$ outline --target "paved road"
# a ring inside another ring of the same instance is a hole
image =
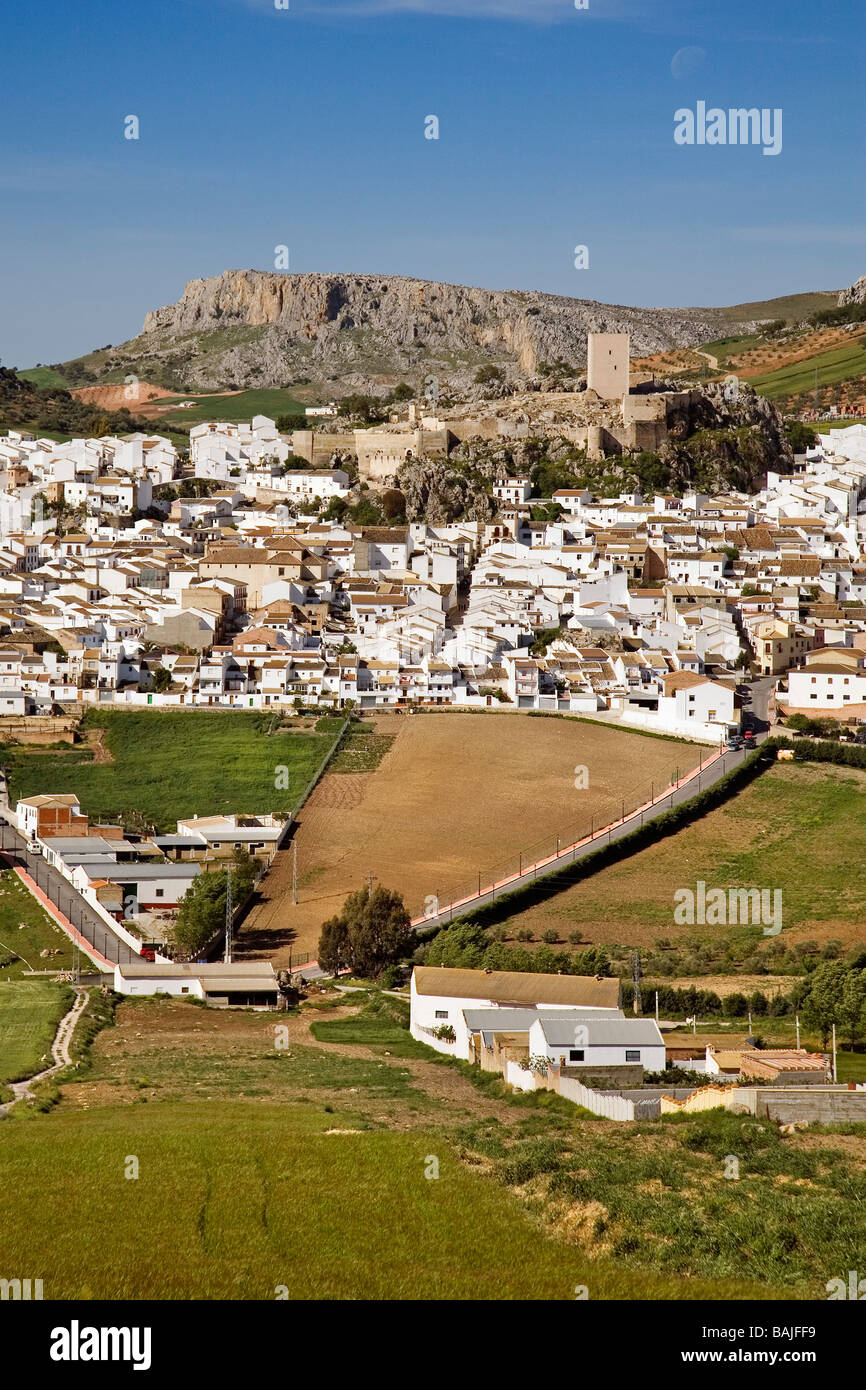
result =
[[[96,951],[111,963],[129,963],[141,959],[124,941],[118,937],[65,877],[47,863],[41,855],[29,853],[23,838],[14,827],[0,822],[0,847],[12,861],[27,872],[58,910]]]

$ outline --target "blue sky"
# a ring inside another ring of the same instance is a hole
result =
[[[268,0],[144,0],[132,7],[109,0],[44,0],[5,11],[0,179],[0,359],[13,367],[53,361],[135,335],[147,310],[178,298],[187,280],[234,268],[274,269],[274,246],[288,245],[291,269],[404,274],[496,288],[530,288],[627,304],[728,304],[813,288],[837,288],[866,273],[866,117],[866,2],[852,0],[592,0],[583,12],[570,0],[291,0],[287,11]],[[755,147],[676,146],[673,112],[698,103],[783,109],[783,149],[774,159]],[[123,139],[125,116],[140,118],[140,140]],[[439,141],[423,138],[427,115],[440,118]],[[574,269],[574,247],[589,247],[589,269]]]

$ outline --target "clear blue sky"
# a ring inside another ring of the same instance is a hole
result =
[[[234,268],[274,269],[274,246],[288,244],[292,270],[388,272],[498,288],[531,288],[628,304],[726,304],[813,288],[835,289],[866,273],[866,0],[592,0],[583,12],[570,0],[295,0],[283,11],[270,0],[43,0],[4,10],[0,195],[0,357],[6,366],[56,361],[136,334],[147,310],[178,298],[186,281]],[[777,158],[754,147],[680,147],[673,142],[674,110],[698,103],[783,108],[783,149]],[[424,118],[439,116],[440,140],[424,140]],[[140,119],[140,140],[123,139],[124,117]],[[590,269],[574,269],[575,245],[589,246]]]

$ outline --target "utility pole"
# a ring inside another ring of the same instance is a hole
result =
[[[227,872],[226,899],[225,951],[224,956],[224,964],[232,964],[232,919],[233,915],[232,900],[232,871],[230,866]]]
[[[633,1004],[633,1011],[635,1015],[639,1015],[642,1009],[641,990],[640,986],[641,974],[641,959],[639,951],[634,951],[632,957],[632,975],[634,987]]]
[[[297,842],[293,837],[292,844],[292,901],[293,905],[297,905],[298,901],[297,888]]]
[[[799,1014],[795,1015],[796,1033],[796,1048],[799,1052],[800,1048],[800,1035]]]
[[[832,1026],[833,1067],[833,1082],[837,1083],[837,1064],[836,1041],[836,1026],[834,1022]]]
[[[655,1016],[657,1025],[659,1021],[659,1009],[658,996],[658,992],[656,989],[655,994]]]

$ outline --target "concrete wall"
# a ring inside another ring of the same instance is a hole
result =
[[[582,1065],[573,1063],[560,1069],[562,1078],[577,1080],[585,1084],[597,1078],[615,1087],[640,1087],[645,1069],[641,1064],[599,1064],[590,1062]]]
[[[847,1121],[866,1122],[866,1091],[810,1087],[800,1090],[789,1086],[778,1090],[767,1088],[755,1088],[752,1093],[756,1095],[756,1114],[781,1123],[792,1123],[798,1121],[833,1123]]]

